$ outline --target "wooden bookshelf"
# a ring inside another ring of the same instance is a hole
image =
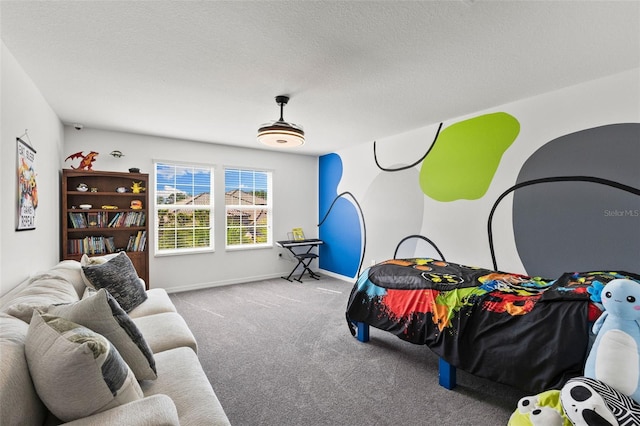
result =
[[[126,251],[140,277],[144,280],[148,290],[149,286],[149,227],[148,192],[132,193],[133,182],[140,182],[142,187],[148,188],[148,174],[136,173],[62,169],[61,188],[61,259],[80,260],[84,252],[89,256],[97,256],[120,251]],[[141,208],[132,209],[132,201],[139,202]],[[82,183],[87,186],[87,191],[78,190]],[[119,192],[116,188],[125,188],[126,192]],[[91,208],[81,208],[80,205],[91,205]]]

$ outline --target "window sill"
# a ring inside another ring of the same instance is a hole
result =
[[[185,255],[194,255],[199,254],[212,253],[216,250],[212,248],[207,248],[205,249],[196,249],[198,250],[191,249],[187,250],[165,251],[159,253],[157,252],[154,253],[154,257],[180,256]]]
[[[247,245],[235,246],[225,247],[225,251],[241,251],[250,250],[269,249],[273,249],[275,245],[271,244],[263,244],[261,245]]]

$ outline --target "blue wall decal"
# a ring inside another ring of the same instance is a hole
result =
[[[356,206],[344,198],[338,198],[338,185],[342,177],[343,166],[340,156],[336,154],[328,154],[319,158],[319,218],[324,218],[332,204],[335,201],[330,213],[319,228],[319,238],[324,241],[324,245],[319,246],[319,267],[324,270],[350,277],[356,276],[360,265],[362,249],[362,235],[360,218]]]

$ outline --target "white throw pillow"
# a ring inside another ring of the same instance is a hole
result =
[[[143,398],[142,391],[132,372],[109,340],[85,327],[80,326],[70,321],[51,315],[34,311],[25,342],[25,354],[36,391],[51,413],[61,420],[67,422],[101,412],[123,404]]]
[[[52,306],[47,309],[47,313],[63,318],[88,328],[105,337],[114,345],[124,360],[132,370],[138,380],[153,380],[157,378],[154,358],[151,350],[137,326],[106,289],[100,289],[96,293],[73,304]]]
[[[25,342],[29,325],[25,322],[6,314],[0,314],[0,396],[2,401],[0,405],[0,423],[7,426],[18,425],[42,425],[46,419],[47,410],[37,394],[32,381],[25,356]]]

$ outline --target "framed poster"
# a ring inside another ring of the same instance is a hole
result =
[[[20,138],[17,138],[17,172],[18,194],[17,217],[16,230],[19,231],[35,229],[35,214],[38,203],[38,195],[36,179],[36,174],[34,166],[36,150]]]

